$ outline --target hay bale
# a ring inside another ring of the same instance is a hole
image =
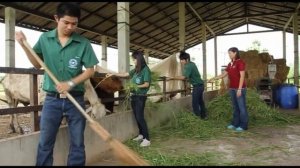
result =
[[[263,77],[264,75],[264,70],[260,69],[249,69],[251,70],[247,70],[248,77],[246,78],[249,79],[258,79]]]
[[[261,59],[263,63],[269,63],[271,60],[271,55],[270,57],[269,53],[260,53],[258,54]]]
[[[274,59],[273,62],[277,65],[286,65],[286,59]]]
[[[289,72],[290,68],[290,67],[282,65],[278,65],[280,66],[277,66],[277,73],[276,71],[275,78],[277,79],[282,83],[283,83],[287,80],[287,76]]]

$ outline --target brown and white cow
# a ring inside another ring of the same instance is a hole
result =
[[[114,101],[104,102],[103,102],[105,98],[114,98],[114,94],[116,91],[120,91],[123,90],[124,87],[123,87],[121,78],[113,75],[114,76],[106,77],[102,72],[102,75],[97,75],[96,77],[96,75],[90,79],[91,83],[94,88],[96,92],[98,97],[101,99],[101,103],[105,105],[105,108],[111,112],[111,113],[114,112],[114,108],[113,110],[114,105]],[[97,74],[97,72],[95,73]]]

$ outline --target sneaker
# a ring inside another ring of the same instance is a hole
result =
[[[244,129],[240,127],[239,127],[235,129],[237,132],[241,132],[245,130]]]
[[[134,141],[138,141],[143,139],[143,135],[139,134],[136,138],[132,139]]]
[[[235,126],[231,125],[228,125],[227,128],[230,129],[235,129]]]
[[[208,117],[206,115],[205,117],[201,117],[202,120],[208,120]]]
[[[150,141],[146,139],[143,139],[143,140],[140,145],[141,147],[145,147],[150,145]]]

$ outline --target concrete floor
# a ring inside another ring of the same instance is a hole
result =
[[[114,156],[112,151],[110,150],[109,150],[103,155],[99,156],[99,160],[97,160],[91,163],[86,164],[86,166],[120,166],[125,165],[121,162]]]

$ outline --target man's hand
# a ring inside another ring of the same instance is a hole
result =
[[[56,85],[56,90],[60,93],[65,93],[65,92],[70,90],[71,89],[70,85],[66,82],[60,82],[60,83]]]
[[[26,40],[26,38],[23,32],[21,31],[16,31],[15,34],[15,38],[21,46],[25,45],[23,43],[24,40]]]

